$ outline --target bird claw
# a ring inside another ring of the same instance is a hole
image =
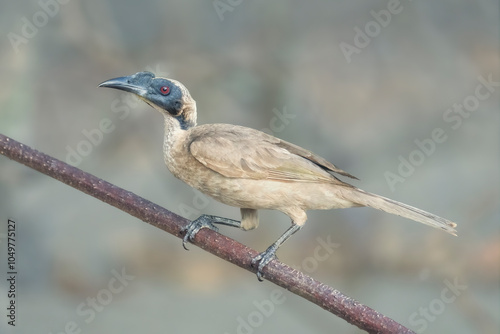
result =
[[[271,245],[267,250],[261,253],[252,259],[251,264],[252,267],[255,267],[258,262],[257,270],[256,274],[259,281],[263,281],[262,277],[263,277],[262,271],[265,266],[271,261],[276,258],[277,258],[275,254],[277,250],[277,246]]]
[[[183,239],[183,247],[185,250],[189,250],[186,245],[188,241],[192,241],[197,233],[203,228],[208,228],[214,231],[218,232],[219,228],[214,225],[209,217],[205,216],[201,216],[193,221],[180,231],[185,232]]]

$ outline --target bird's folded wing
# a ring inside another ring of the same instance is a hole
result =
[[[343,175],[350,175],[340,170],[325,160],[304,149],[253,129],[235,126],[219,124],[212,124],[210,128],[198,127],[200,129],[192,134],[189,149],[193,157],[208,168],[227,177],[234,178],[263,179],[282,181],[317,182],[327,182],[346,185],[327,171],[333,171]]]
[[[355,179],[359,179],[358,178],[342,170],[323,158],[301,147],[288,142],[277,139],[280,141],[276,145],[280,147],[284,148],[290,152],[300,156],[311,161],[326,170],[335,173]]]

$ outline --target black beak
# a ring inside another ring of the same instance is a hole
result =
[[[98,87],[107,87],[125,91],[144,97],[147,94],[149,85],[150,85],[152,79],[155,77],[153,73],[147,72],[140,72],[133,75],[129,76],[120,77],[108,80],[100,84]]]

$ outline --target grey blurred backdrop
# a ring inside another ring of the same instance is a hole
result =
[[[135,1],[43,1],[3,2],[0,17],[0,132],[148,199],[192,220],[202,213],[239,218],[239,210],[205,198],[169,174],[162,159],[163,119],[157,112],[117,91],[96,88],[105,79],[148,70],[182,81],[198,103],[199,123],[231,123],[261,129],[314,151],[360,179],[355,186],[422,208],[457,222],[459,238],[402,218],[365,208],[310,212],[306,227],[279,250],[279,258],[421,333],[498,333],[500,240],[499,229],[499,1],[364,1]],[[302,299],[267,282],[258,283],[255,276],[191,246],[190,252],[183,251],[180,240],[56,181],[0,156],[0,268],[1,333],[184,333],[359,333],[358,329]],[[7,326],[6,253],[5,235],[8,217],[17,221],[18,299],[17,327]],[[263,250],[290,225],[287,216],[277,212],[262,212],[260,228],[249,233],[223,227],[222,232],[258,250]],[[401,173],[391,186],[388,175]],[[430,141],[436,130],[441,141]],[[117,273],[129,275],[116,282]],[[466,104],[462,112],[452,107]],[[428,143],[422,150],[415,142]],[[412,166],[402,167],[402,158]]]

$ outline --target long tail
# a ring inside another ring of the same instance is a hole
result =
[[[445,231],[455,236],[456,236],[456,231],[454,228],[458,225],[453,222],[425,211],[378,195],[367,192],[357,188],[353,188],[354,191],[349,191],[343,192],[344,198],[362,206],[365,206],[373,208],[410,219]]]

